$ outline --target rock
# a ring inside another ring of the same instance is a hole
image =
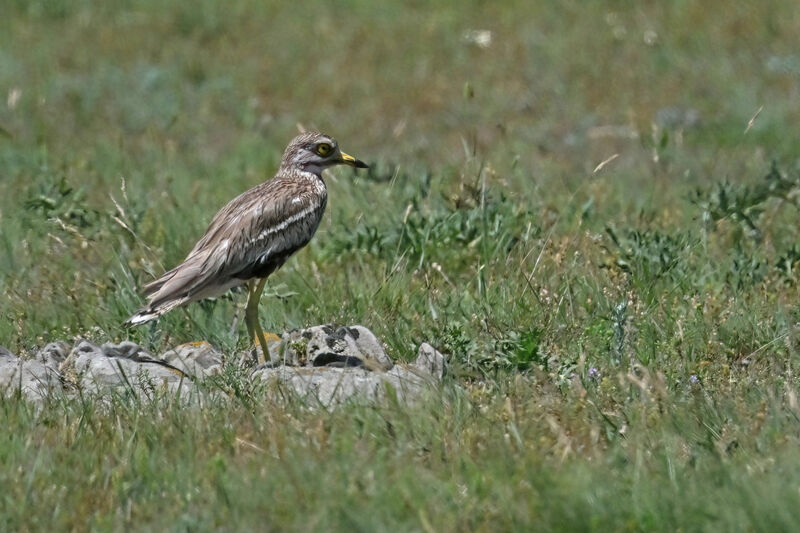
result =
[[[364,368],[326,367],[267,367],[256,370],[253,374],[254,378],[260,379],[273,386],[286,387],[302,399],[327,407],[350,401],[358,401],[370,403],[383,400],[389,393],[394,394],[400,403],[411,403],[430,383],[418,373],[396,364],[389,372],[371,371]]]
[[[211,375],[217,374],[221,372],[223,362],[222,355],[211,346],[208,342],[203,341],[201,342],[193,342],[180,345],[162,355],[161,359],[180,370],[195,378],[202,378]]]
[[[66,359],[70,351],[70,347],[67,343],[59,341],[57,342],[48,343],[45,347],[36,354],[35,359],[41,362],[45,365],[54,369],[58,369],[59,365]]]
[[[443,379],[445,357],[443,355],[429,344],[427,343],[422,343],[419,348],[417,358],[414,364],[417,368],[426,372],[438,380]]]
[[[152,391],[162,387],[172,391],[178,389],[179,385],[190,387],[192,382],[180,374],[161,365],[141,363],[133,360],[119,357],[96,357],[87,360],[80,378],[80,385],[85,390],[99,392],[107,391],[117,387],[130,388],[137,392],[144,391]]]
[[[305,400],[317,402],[324,406],[329,406],[343,401],[357,395],[367,400],[374,400],[378,398],[380,393],[378,389],[383,380],[376,379],[373,373],[362,368],[337,368],[333,367],[317,368],[280,366],[271,368],[263,368],[254,372],[252,377],[262,380],[268,384],[279,387],[286,387]]]
[[[253,376],[277,387],[286,387],[301,398],[327,407],[347,401],[359,401],[374,402],[383,400],[391,393],[400,402],[411,403],[425,390],[441,382],[444,368],[444,356],[427,343],[420,346],[416,362],[411,365],[394,365],[380,347],[384,358],[382,365],[371,368],[366,364],[358,365],[314,365],[320,356],[303,364],[275,366],[262,365],[253,372]],[[372,342],[379,343],[368,329],[358,326],[364,330],[357,333]],[[318,338],[313,333],[308,339],[308,354],[320,351],[311,344]],[[349,335],[354,338],[351,332],[341,333],[326,331],[326,335]]]
[[[61,366],[62,371],[75,385],[88,392],[108,392],[117,388],[129,389],[138,392],[151,392],[162,387],[171,391],[181,390],[186,393],[192,386],[192,382],[182,371],[170,368],[154,358],[141,347],[128,341],[116,345],[107,343],[99,347],[83,339],[73,349]]]
[[[382,344],[370,330],[360,325],[356,325],[351,327],[345,328],[351,338],[353,338],[357,349],[361,353],[375,361],[382,369],[389,370],[393,365],[392,361],[385,352]]]
[[[0,346],[0,361],[4,360],[5,359],[16,359],[16,355],[11,352],[10,350],[3,346]]]
[[[362,326],[342,327],[336,328],[330,325],[322,325],[284,333],[280,343],[270,344],[270,365],[274,367],[282,365],[318,367],[365,367],[372,369],[389,370],[393,364],[380,343],[371,331]]]
[[[142,347],[130,341],[124,341],[118,344],[104,343],[100,348],[103,354],[109,357],[121,357],[136,360],[140,360],[140,354],[143,354],[145,358],[151,358],[150,354],[145,351]]]
[[[61,363],[60,368],[63,374],[68,374],[71,370],[78,374],[82,374],[88,367],[92,359],[97,358],[106,357],[101,348],[86,340],[81,340],[78,344],[74,346],[67,358]]]
[[[375,335],[364,326],[337,327],[324,325],[287,332],[270,346],[270,361],[255,368],[250,378],[292,391],[301,397],[324,406],[336,405],[346,401],[376,402],[390,397],[406,403],[413,401],[427,390],[441,382],[445,364],[445,357],[428,343],[422,343],[413,364],[394,364]],[[178,392],[182,398],[200,399],[196,383],[223,370],[224,356],[207,342],[181,344],[160,356],[154,356],[142,347],[130,341],[97,345],[87,340],[81,340],[72,347],[62,342],[49,343],[31,359],[20,358],[0,346],[0,386],[6,395],[21,393],[30,400],[39,401],[54,393],[73,394],[76,389],[83,393],[103,395],[116,390],[129,391],[149,397],[154,391]],[[219,395],[219,388],[212,387],[205,392]]]
[[[53,393],[61,391],[61,385],[58,373],[52,368],[35,359],[22,359],[17,357],[5,348],[4,351],[0,351],[0,386],[6,397],[19,393],[31,401],[36,402],[41,401]]]

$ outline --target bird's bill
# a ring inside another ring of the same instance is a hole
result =
[[[357,168],[368,168],[368,165],[362,161],[357,159],[350,155],[343,152],[341,154],[341,163]]]

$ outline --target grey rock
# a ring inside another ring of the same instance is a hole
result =
[[[207,342],[203,341],[183,344],[172,349],[162,355],[161,359],[180,370],[195,378],[202,378],[211,375],[221,373],[223,361],[222,354],[216,350]]]
[[[382,381],[374,379],[373,373],[362,368],[335,368],[331,367],[317,368],[280,366],[273,368],[264,368],[254,372],[253,378],[262,380],[269,385],[280,389],[285,388],[304,399],[309,401],[316,402],[324,406],[329,406],[357,396],[367,400],[376,400],[379,394],[378,388]]]
[[[415,363],[410,365],[402,364],[394,365],[385,353],[374,335],[365,328],[359,326],[354,335],[352,331],[322,330],[323,334],[334,339],[327,347],[332,351],[338,347],[337,342],[346,338],[358,337],[378,346],[384,358],[380,366],[364,364],[351,366],[313,365],[321,356],[317,343],[321,337],[316,327],[298,333],[309,342],[307,353],[317,354],[317,358],[304,362],[298,358],[299,365],[268,366],[264,365],[255,369],[253,376],[278,389],[284,388],[306,400],[328,406],[350,401],[374,402],[384,400],[390,393],[400,402],[411,403],[425,391],[440,384],[443,375],[445,360],[443,355],[426,342],[421,345]],[[304,336],[304,332],[312,334]]]
[[[17,357],[9,349],[4,346],[0,346],[0,358],[7,357]]]
[[[1,348],[0,351],[0,386],[5,390],[7,395],[14,392],[14,390],[9,390],[15,382],[15,377],[19,371],[21,362],[18,357],[5,348]]]
[[[108,343],[99,347],[83,339],[74,348],[61,366],[62,372],[77,386],[83,391],[99,393],[108,392],[115,389],[128,389],[138,392],[151,392],[159,389],[187,391],[192,388],[192,384],[185,374],[162,365],[142,348],[134,343],[127,341],[116,345]]]
[[[368,328],[360,325],[356,325],[351,327],[346,328],[350,337],[354,340],[357,350],[363,354],[367,355],[372,359],[384,370],[392,369],[393,363],[386,353],[381,342],[377,338]]]
[[[4,360],[5,359],[16,359],[16,355],[11,352],[10,350],[3,346],[0,346],[0,361]]]
[[[45,365],[54,369],[57,369],[62,362],[66,359],[70,351],[70,346],[66,343],[61,341],[49,343],[41,350],[36,354],[35,359],[41,362]]]
[[[127,388],[137,392],[146,391],[153,391],[159,388],[165,388],[172,391],[178,389],[181,385],[188,388],[192,385],[191,381],[178,373],[158,364],[152,363],[144,363],[121,357],[91,357],[84,359],[80,373],[80,387],[86,391],[103,392],[118,388]]]
[[[336,328],[330,325],[322,325],[284,333],[281,342],[270,344],[270,366],[283,365],[317,367],[365,367],[371,369],[389,370],[393,364],[381,344],[371,331],[362,326],[342,327]]]
[[[130,341],[124,341],[118,344],[105,343],[100,347],[103,354],[109,357],[121,357],[136,360],[140,359],[142,355],[148,358],[152,357],[142,347]]]
[[[441,380],[443,376],[445,363],[445,358],[441,353],[428,343],[422,343],[419,348],[417,358],[414,364],[417,368],[428,373],[437,380]]]
[[[421,344],[414,364],[393,364],[380,342],[370,330],[362,326],[338,327],[324,325],[284,333],[281,339],[270,346],[270,361],[254,370],[251,377],[327,407],[347,401],[374,402],[391,397],[403,402],[412,402],[426,390],[436,387],[442,379],[445,363],[445,357],[428,343]],[[195,383],[222,371],[224,357],[207,342],[189,343],[178,346],[160,356],[154,356],[137,344],[127,341],[118,344],[108,343],[99,346],[87,340],[81,340],[71,348],[64,342],[49,343],[32,359],[20,358],[0,346],[0,391],[10,394],[21,392],[26,398],[38,401],[55,392],[71,394],[76,390],[101,395],[117,390],[131,391],[147,396],[157,391],[179,392],[182,398],[201,399]]]
[[[253,377],[279,389],[285,388],[305,400],[326,407],[337,405],[348,401],[367,403],[372,403],[381,401],[391,394],[401,403],[411,403],[425,390],[430,388],[431,382],[430,376],[421,376],[422,371],[396,364],[389,372],[370,371],[365,368],[310,367],[291,367],[287,366],[262,368],[255,371]]]
[[[66,360],[61,363],[60,367],[63,372],[73,371],[81,375],[88,367],[91,361],[96,358],[106,357],[101,348],[86,340],[82,340],[74,346]]]
[[[9,352],[10,357],[5,356],[0,359],[0,388],[7,397],[20,393],[29,400],[36,402],[43,400],[51,394],[61,391],[61,385],[58,373],[52,368],[35,359],[24,359],[18,358]]]

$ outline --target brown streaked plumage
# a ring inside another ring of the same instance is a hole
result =
[[[255,335],[267,354],[263,333],[258,323],[257,306],[266,277],[282,266],[290,256],[309,242],[318,227],[327,202],[327,190],[320,174],[327,167],[343,164],[366,169],[366,164],[340,151],[334,138],[315,132],[308,132],[295,137],[285,150],[280,167],[275,177],[239,195],[220,210],[213,219],[205,233],[181,264],[145,286],[144,292],[148,297],[148,304],[127,321],[126,325],[137,325],[150,321],[179,306],[202,299],[219,295],[234,287],[251,282],[246,319],[251,338]]]

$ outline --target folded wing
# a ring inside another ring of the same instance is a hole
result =
[[[315,233],[324,211],[327,197],[323,184],[293,177],[278,177],[247,191],[229,203],[215,216],[204,235],[182,263],[145,287],[143,292],[150,297],[148,305],[127,321],[131,324],[139,324],[153,319],[182,304],[218,295],[255,277],[265,277],[275,271],[295,252],[307,244]]]

